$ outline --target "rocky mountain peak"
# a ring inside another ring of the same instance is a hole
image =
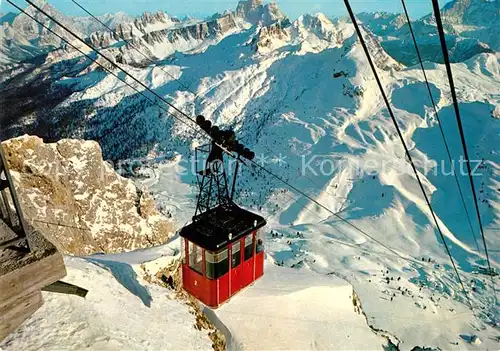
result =
[[[65,16],[57,10],[50,4],[44,0],[33,0],[32,2],[39,8],[40,8],[51,15],[53,15],[61,18]],[[25,10],[28,14],[33,16],[38,19],[46,19],[44,22],[47,21],[46,17],[41,13],[32,5],[28,5]],[[17,19],[27,19],[32,20],[24,14],[20,13],[17,17]]]
[[[117,60],[122,63],[142,63],[145,58],[141,55],[138,56],[134,48],[140,47],[143,52],[153,59],[162,59],[177,52],[184,52],[211,45],[217,42],[226,36],[240,28],[238,23],[232,13],[204,22],[197,22],[193,24],[186,24],[149,32],[141,36],[137,36],[132,39],[129,44],[124,46],[119,49],[119,56]]]
[[[7,67],[25,60],[51,51],[58,48],[62,45],[62,40],[57,36],[53,34],[42,26],[33,21],[30,17],[22,13],[7,18],[0,27],[0,34],[2,50],[0,52],[0,67]],[[24,10],[30,15],[51,29],[60,36],[69,41],[74,41],[73,36],[50,20],[31,5]],[[82,33],[73,25],[73,21],[58,11],[46,1],[38,1],[34,3],[57,20],[78,35],[82,36]]]
[[[159,12],[152,13],[148,12],[144,12],[136,21],[141,22],[145,25],[154,23],[159,22],[166,22],[169,18],[169,17],[166,13],[162,11],[157,11]]]
[[[11,30],[12,35],[18,38],[22,38],[28,41],[34,40],[38,40],[38,45],[41,47],[45,46],[54,47],[60,46],[62,40],[44,28],[36,23],[28,16],[24,14],[18,14],[9,26]],[[57,20],[79,35],[81,34],[72,24],[71,19],[62,14],[46,1],[44,0],[33,1],[38,6]],[[37,9],[30,5],[25,10],[28,14],[32,16],[49,27],[64,38],[71,40],[74,38],[64,30],[56,25],[43,14],[38,11]],[[32,43],[28,43],[27,44],[32,45]]]
[[[286,17],[281,11],[276,3],[271,3],[263,5],[262,0],[248,0],[244,1],[240,1],[235,12],[236,16],[241,18],[252,24],[261,23],[264,25],[269,25],[274,23],[277,21],[282,20]]]
[[[32,0],[32,1],[34,4],[35,5],[42,8],[47,5],[48,5],[48,1],[46,0]]]
[[[462,25],[471,25],[481,27],[494,24],[498,24],[500,20],[500,6],[498,5],[498,1],[484,0],[455,0],[445,5],[442,10],[443,21],[449,24]]]
[[[260,28],[258,33],[253,42],[256,51],[261,52],[268,52],[280,46],[285,42],[289,42],[291,39],[291,33],[289,29],[290,22],[276,22],[276,23]]]
[[[312,30],[317,30],[324,31],[328,29],[333,29],[333,24],[327,16],[321,13],[318,13],[313,15],[309,14],[304,15],[299,17],[300,18],[296,21],[301,23],[305,27]]]
[[[497,26],[500,19],[500,8],[497,0],[456,0],[448,3],[441,9],[441,15],[444,26],[449,25],[453,26],[460,25],[474,26],[478,27]],[[421,19],[428,23],[435,24],[434,14],[432,13]]]
[[[247,17],[247,16],[261,6],[262,6],[263,2],[262,0],[240,0],[238,4],[236,11],[236,15],[243,18]]]

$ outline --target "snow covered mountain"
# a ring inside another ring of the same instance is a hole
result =
[[[119,25],[113,33],[107,32],[97,32],[92,34],[89,39],[93,45],[100,47],[120,46],[116,49],[111,48],[106,52],[113,56],[116,62],[134,65],[149,65],[151,60],[159,60],[167,58],[175,53],[199,53],[205,51],[208,46],[216,44],[225,37],[240,31],[252,24],[269,25],[286,19],[275,3],[263,5],[261,0],[240,1],[236,11],[215,15],[205,21],[198,21],[190,19],[186,21],[181,21],[176,18],[170,18],[164,11],[153,14],[146,13],[132,22]],[[122,39],[126,39],[127,43],[123,43]]]
[[[498,18],[500,15],[500,9],[496,1],[490,0],[484,0],[480,1],[472,0],[456,0],[448,3],[442,8],[442,15],[443,21],[450,25],[483,27],[488,26],[493,26],[498,25]]]
[[[4,66],[8,66],[24,60],[32,58],[52,50],[61,46],[62,40],[34,22],[31,18],[24,14],[20,14],[16,16],[10,16],[9,20],[2,23],[0,30],[0,67]],[[63,15],[52,6],[46,0],[36,0],[35,4],[73,31],[81,35],[80,31],[75,27],[71,19]],[[59,35],[66,39],[72,41],[73,37],[63,29],[57,26],[31,6],[27,6],[26,12],[52,29]]]
[[[499,27],[500,17],[500,7],[497,1],[487,0],[480,1],[472,0],[457,0],[444,6],[442,16],[443,22],[452,27],[454,32],[463,38],[472,39],[476,39],[488,45],[490,49],[496,52],[500,51],[500,39],[496,33]]]
[[[240,30],[240,25],[235,17],[230,13],[214,20],[160,30],[150,32],[139,38],[133,38],[128,45],[121,47],[118,54],[118,62],[123,63],[139,63],[144,61],[142,55],[138,54],[138,50],[152,59],[163,59],[168,57],[177,52],[195,53],[202,52],[210,45],[215,44],[225,37]]]
[[[251,23],[255,24],[260,22],[264,25],[268,25],[283,20],[285,16],[278,7],[276,3],[272,2],[264,5],[262,0],[244,0],[239,2],[235,12],[235,15]]]
[[[1,45],[0,56],[0,68],[8,68],[16,65],[20,62],[45,54],[64,45],[63,41],[55,35],[36,23],[25,14],[8,13],[2,16],[0,20],[0,41]],[[102,30],[102,26],[89,16],[85,17],[70,17],[63,14],[51,5],[45,0],[35,0],[35,4],[79,36],[86,37],[90,36],[94,31]],[[29,15],[31,15],[53,30],[59,35],[71,42],[75,41],[74,37],[63,29],[59,27],[29,4],[25,9]],[[119,12],[115,14],[107,14],[97,17],[107,25],[112,28],[117,28],[120,24],[132,22],[133,18],[125,13]]]
[[[140,38],[151,32],[163,30],[175,26],[181,22],[176,18],[170,18],[165,12],[158,12],[154,14],[148,13],[147,12],[132,21],[120,23],[115,28],[111,27],[115,31],[111,33],[101,26],[99,26],[97,31],[91,33],[89,40],[92,44],[98,47],[106,47],[122,40],[123,37],[126,40],[130,40],[134,38]]]
[[[368,28],[377,35],[382,36],[386,36],[397,35],[397,31],[401,29],[406,23],[406,18],[404,14],[397,13],[377,12],[372,12],[370,13],[364,12],[357,14],[357,18]]]
[[[90,16],[80,16],[78,17],[72,17],[71,19],[74,25],[77,29],[87,37],[91,35],[92,33],[103,30],[102,25]],[[96,17],[110,28],[114,29],[125,23],[129,23],[134,21],[134,17],[131,16],[123,12],[119,12],[115,13],[110,13],[99,16]]]
[[[164,349],[187,350],[206,350],[223,351],[223,347],[213,347],[214,326],[203,317],[198,304],[183,297],[178,292],[165,288],[161,283],[148,278],[148,274],[155,273],[168,267],[177,259],[175,251],[168,247],[161,247],[150,250],[118,255],[96,255],[84,257],[64,257],[68,275],[65,280],[90,290],[86,298],[44,292],[44,305],[23,325],[4,340],[0,340],[2,350],[20,350],[33,351],[43,349],[54,349],[129,350],[157,350]]]
[[[478,54],[486,52],[496,52],[500,50],[500,40],[496,34],[500,20],[500,10],[497,1],[473,0],[455,0],[446,4],[441,11],[442,20],[447,34],[447,44],[449,48],[451,62],[462,62]],[[398,61],[408,65],[416,64],[418,61],[413,44],[412,38],[404,14],[380,13],[362,13],[358,16],[365,26],[378,36],[381,44],[388,53]],[[424,61],[443,62],[439,39],[436,28],[433,14],[429,14],[421,19],[413,22],[412,24]]]
[[[449,175],[450,166],[419,66],[405,66],[393,57],[379,31],[383,25],[362,28],[412,156],[418,161],[418,169],[478,317],[471,313],[414,176],[405,161],[404,153],[352,25],[344,20],[331,20],[321,14],[303,16],[292,22],[280,16],[267,23],[268,16],[249,17],[241,13],[265,13],[259,0],[241,2],[239,10],[189,25],[180,24],[130,37],[146,55],[163,59],[154,65],[142,62],[134,48],[111,42],[104,51],[132,75],[190,116],[202,114],[218,125],[234,128],[239,139],[255,151],[260,163],[362,229],[375,240],[361,234],[309,200],[259,170],[243,167],[236,201],[268,218],[267,251],[276,264],[342,277],[350,283],[359,296],[371,327],[394,335],[401,350],[423,347],[467,349],[477,347],[468,343],[469,336],[480,333],[484,348],[496,348],[494,336],[500,306],[494,301],[490,279],[483,273],[486,262],[467,178],[459,176],[473,224],[471,232],[454,179]],[[24,133],[37,134],[52,142],[66,137],[98,140],[106,160],[122,161],[137,182],[147,185],[160,205],[180,223],[188,222],[194,211],[195,188],[189,162],[194,147],[207,142],[149,100],[74,51],[58,49],[40,63],[27,63],[1,74],[0,96],[10,107],[1,112],[2,133],[6,138]],[[500,54],[484,52],[452,65],[469,151],[478,162],[477,186],[480,208],[492,265],[498,270],[500,258],[498,254],[500,218],[500,128]],[[425,66],[453,159],[458,162],[462,153],[444,65],[426,62]],[[384,15],[384,23],[405,29],[398,17]],[[432,23],[423,23],[422,28],[431,36]],[[144,89],[127,79],[138,91]],[[391,252],[376,241],[389,245]]]

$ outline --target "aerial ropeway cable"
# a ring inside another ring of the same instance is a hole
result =
[[[117,65],[113,61],[106,57],[98,50],[89,45],[82,39],[40,8],[30,0],[24,0],[55,23],[60,27],[65,30],[94,51],[102,56],[116,68],[123,72],[146,90],[150,92],[183,116],[187,118],[194,124],[205,132],[210,139],[214,140],[213,136],[209,131],[211,127],[205,123],[210,122],[205,120],[204,128],[202,123],[193,118],[188,116],[177,108],[172,104],[164,99],[136,78],[132,76],[125,70]],[[400,254],[396,251],[367,233],[363,230],[337,214],[305,193],[301,190],[254,161],[250,158],[247,160],[254,165],[264,171],[290,188],[307,198],[314,203],[327,211],[362,234],[404,260],[410,260]],[[166,108],[160,105],[157,101],[150,99],[147,95],[135,88],[98,62],[72,44],[66,39],[56,33],[48,27],[9,0],[6,1],[28,16],[33,20],[57,36],[66,43],[74,48],[82,54],[119,79],[132,89],[140,93],[162,109],[167,113],[171,115],[192,129],[196,128],[193,126],[189,126],[186,121],[182,121],[182,117],[174,115]],[[231,152],[224,149],[226,153],[234,157]],[[241,162],[247,166],[246,162]]]
[[[475,231],[474,230],[470,216],[463,193],[458,177],[457,173],[455,170],[455,164],[452,158],[450,149],[444,132],[441,121],[436,104],[434,100],[421,55],[408,12],[406,6],[405,1],[401,0],[402,5],[412,38],[416,52],[426,85],[427,89],[434,112],[445,147],[450,163],[454,170],[454,176],[459,192],[460,197],[465,211],[468,222],[474,241],[478,254],[480,254],[480,251]]]
[[[101,20],[86,8],[75,0],[71,0],[74,3],[87,14],[111,33],[118,35],[125,43],[129,45],[137,52],[152,64],[156,65],[157,63],[155,62],[148,56],[138,49],[139,48],[119,34],[109,26],[107,25]],[[156,66],[158,67],[182,86],[196,96],[196,93],[195,93],[187,87],[178,79],[174,77],[160,66]],[[322,185],[320,184],[311,177],[306,174],[301,175],[308,180],[316,186],[321,187]],[[278,157],[269,147],[263,146],[272,156]],[[333,197],[337,197],[336,195],[332,194],[327,190],[326,192]]]
[[[123,78],[122,78],[111,70],[107,68],[96,59],[93,58],[82,50],[57,33],[52,29],[48,26],[41,22],[10,0],[5,0],[10,4],[30,18],[44,28],[59,38],[74,49],[87,58],[99,66],[104,70],[119,80],[139,94],[144,97],[151,102],[156,105],[181,123],[194,130],[199,135],[200,131],[199,131],[192,126],[181,118],[174,114],[166,108],[157,103],[156,101],[142,91],[134,87]],[[121,125],[113,127],[111,131],[100,136],[101,140],[104,136],[108,135]],[[62,29],[66,30],[66,27],[58,23],[57,23]],[[120,68],[118,68],[129,76],[131,76],[126,72]],[[145,90],[149,90],[147,86]],[[128,120],[127,123],[131,123]],[[50,18],[47,14],[46,16]]]
[[[433,209],[429,198],[426,192],[415,165],[399,126],[379,77],[377,71],[363,37],[359,26],[348,0],[344,0],[348,12],[368,61],[386,106],[389,114],[393,122],[401,142],[405,150],[406,155],[411,166],[430,212],[440,236],[448,256],[449,256],[452,266],[456,274],[459,283],[463,291],[471,309],[474,310],[472,303],[463,283],[452,255]]]
[[[159,68],[170,77],[176,81],[179,85],[194,95],[196,95],[196,93],[192,91],[189,87],[183,84],[179,79],[175,77],[161,66],[157,66],[157,62],[153,60],[147,55],[142,52],[135,44],[124,38],[124,36],[119,34],[118,31],[113,30],[110,26],[105,23],[96,16],[89,11],[83,6],[75,0],[71,1],[97,22],[107,29],[110,33],[115,34],[128,45],[131,47],[142,56],[149,62]]]
[[[437,0],[432,0],[434,14],[438,31],[445,64],[451,92],[455,114],[456,116],[461,141],[464,152],[464,156],[466,160],[468,175],[479,225],[481,234],[486,256],[489,273],[491,279],[494,292],[495,301],[497,300],[495,287],[493,279],[494,272],[491,267],[487,245],[480,212],[474,182],[472,176],[473,173],[470,164],[470,160],[466,143],[465,136],[456,93],[450,61],[443,26],[441,18],[439,4]]]

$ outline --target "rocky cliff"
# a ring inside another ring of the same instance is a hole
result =
[[[146,191],[139,190],[133,182],[118,175],[109,164],[103,161],[100,147],[96,142],[66,139],[53,144],[45,144],[42,139],[32,136],[24,136],[2,143],[11,169],[25,215],[30,222],[43,233],[62,251],[68,254],[85,255],[99,252],[112,253],[131,250],[165,243],[173,233],[173,223],[157,211],[155,204]]]
[[[264,25],[269,25],[281,20],[285,19],[285,15],[281,11],[276,3],[270,3],[264,5],[262,0],[244,0],[239,2],[237,8],[235,12],[235,16],[239,17],[251,23],[255,24],[260,23]]]
[[[163,59],[176,52],[187,52],[207,46],[218,41],[239,29],[241,20],[236,18],[231,12],[208,21],[191,21],[181,24],[178,19],[168,17],[165,13],[159,12],[153,15],[147,13],[130,23],[121,24],[112,32],[95,32],[87,39],[91,44],[98,47],[107,47],[106,56],[115,58],[117,62],[133,65],[150,64],[149,60]],[[111,47],[123,39],[127,41],[120,46]]]

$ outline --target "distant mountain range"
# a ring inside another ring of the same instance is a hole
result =
[[[500,27],[500,7],[497,1],[473,0],[458,0],[447,3],[442,9],[441,14],[447,35],[446,37],[451,61],[460,62],[468,59],[479,53],[486,52],[498,52],[500,48],[500,38],[498,34]],[[358,17],[368,29],[376,35],[386,51],[397,60],[407,65],[418,63],[415,52],[412,37],[404,14],[384,13],[360,13]],[[429,14],[411,24],[415,34],[423,59],[427,61],[443,63],[443,60],[433,14]]]
[[[269,25],[286,18],[275,3],[263,5],[262,0],[241,1],[234,12],[227,11],[223,14],[216,14],[206,21],[188,18],[180,19],[169,16],[165,12],[147,13],[135,18],[122,12],[97,17],[116,32],[110,33],[91,17],[75,17],[65,16],[44,0],[38,0],[37,4],[63,24],[82,37],[101,47],[106,47],[121,41],[119,37],[124,37],[128,40],[133,39],[134,45],[142,47],[152,59],[162,59],[174,53],[192,50],[202,41],[219,33],[240,27],[242,20],[251,24]],[[448,3],[442,10],[443,20],[446,26],[452,61],[460,62],[482,52],[490,52],[499,51],[500,41],[498,36],[499,8],[495,1],[475,0],[458,0]],[[63,46],[61,40],[33,22],[30,18],[22,14],[7,13],[0,18],[0,67],[9,68],[21,62],[52,51]],[[383,48],[396,60],[406,65],[417,63],[409,31],[404,15],[380,12],[375,13],[361,13],[357,15],[365,27],[376,35]],[[442,62],[436,30],[432,15],[428,15],[412,23],[425,60],[436,62]],[[55,30],[59,34],[73,42],[74,38],[28,5],[27,11]],[[120,57],[119,61],[128,62],[143,61],[144,57],[138,58],[125,47],[116,49],[116,55]]]
[[[198,188],[189,161],[196,147],[210,141],[186,126],[191,123],[168,107],[165,100],[192,118],[200,114],[222,128],[232,128],[240,141],[258,155],[256,161],[309,196],[302,196],[257,167],[240,167],[234,202],[267,218],[266,253],[282,265],[307,268],[322,274],[336,274],[350,281],[359,293],[372,328],[398,336],[401,351],[418,347],[449,349],[452,342],[462,342],[465,331],[481,334],[484,348],[494,349],[493,327],[483,332],[472,313],[460,313],[468,307],[431,214],[405,156],[405,152],[352,24],[344,18],[332,19],[322,14],[306,14],[292,21],[275,5],[249,0],[235,4],[235,10],[202,19],[179,19],[162,12],[125,20],[108,15],[112,32],[99,28],[96,32],[45,4],[45,8],[92,43],[114,63],[157,94],[151,92],[86,47],[91,59],[66,46],[24,16],[6,17],[1,29],[12,37],[2,42],[2,51],[9,64],[0,73],[0,138],[7,139],[27,133],[40,137],[40,156],[64,138],[96,141],[101,149],[96,162],[97,144],[79,153],[78,141],[66,148],[35,161],[30,147],[19,146],[31,168],[21,170],[28,181],[38,174],[33,172],[57,161],[68,178],[49,173],[49,179],[69,180],[56,188],[77,193],[66,205],[48,207],[52,220],[68,220],[68,209],[83,219],[77,224],[98,232],[100,224],[113,226],[130,219],[129,243],[147,240],[144,235],[132,235],[143,222],[139,195],[131,185],[123,197],[100,189],[109,183],[97,184],[95,201],[84,190],[95,182],[95,170],[105,166],[100,155],[127,176],[148,187],[157,206],[180,224],[192,220]],[[495,326],[498,310],[488,278],[476,273],[486,265],[478,230],[472,233],[455,181],[450,177],[451,167],[420,67],[415,64],[415,52],[403,17],[395,14],[360,14],[361,29],[403,135],[414,158],[426,193],[431,197],[433,210],[481,322]],[[500,247],[500,154],[498,150],[500,131],[500,53],[494,53],[497,9],[490,1],[455,1],[442,9],[452,58],[461,62],[452,64],[467,145],[481,172],[474,180],[477,185],[478,204],[488,248]],[[414,22],[417,38],[426,60],[424,64],[453,160],[458,162],[463,153],[444,65],[439,64],[441,53],[431,15]],[[23,182],[27,205],[42,207],[51,197],[45,181]],[[460,177],[471,218],[476,219],[467,177]],[[370,238],[331,215],[337,213],[373,237]],[[100,207],[126,216],[101,216]],[[498,269],[499,254],[491,251],[491,262]],[[285,234],[278,239],[270,230]],[[121,247],[112,245],[109,251],[119,251]],[[65,36],[53,23],[46,23]],[[391,246],[391,253],[379,244]],[[424,258],[424,266],[414,264]],[[409,297],[404,287],[413,289]],[[329,209],[318,206],[311,198]]]

